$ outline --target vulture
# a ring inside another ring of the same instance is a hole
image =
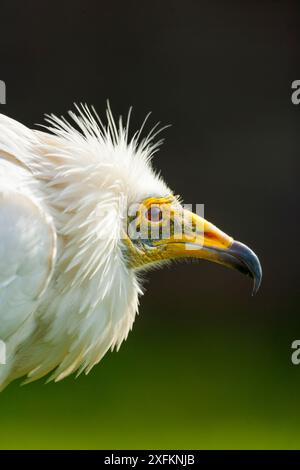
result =
[[[38,130],[33,130],[4,115],[0,115],[0,342],[5,351],[5,358],[0,365],[0,391],[12,381],[22,376],[26,384],[48,374],[48,380],[58,381],[73,373],[89,372],[101,359],[109,349],[119,349],[132,327],[139,307],[143,270],[179,259],[195,258],[209,260],[238,270],[252,278],[255,293],[260,285],[262,272],[259,260],[251,249],[226,234],[182,203],[152,166],[152,157],[162,143],[156,139],[160,130],[157,126],[143,138],[143,126],[135,135],[129,136],[130,111],[126,120],[115,120],[108,104],[105,123],[101,121],[94,108],[83,104],[69,112],[68,119],[47,114],[45,125]]]

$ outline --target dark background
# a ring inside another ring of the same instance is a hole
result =
[[[130,104],[133,108],[132,130],[137,130],[148,111],[152,111],[151,123],[173,124],[163,135],[167,140],[153,162],[176,194],[181,194],[186,203],[205,203],[205,217],[237,239],[251,246],[261,259],[264,275],[261,289],[256,297],[250,297],[251,283],[238,274],[208,263],[179,264],[148,274],[147,288],[133,332],[118,354],[110,355],[88,376],[42,387],[42,381],[24,388],[13,385],[0,395],[0,447],[108,447],[231,448],[300,447],[300,366],[291,365],[291,341],[300,338],[299,290],[298,286],[299,240],[297,171],[300,146],[300,107],[291,103],[291,82],[300,78],[299,16],[295,3],[284,1],[117,1],[2,2],[0,10],[0,77],[7,85],[7,105],[0,105],[0,111],[32,127],[43,120],[43,113],[65,114],[75,101],[94,105],[103,117],[108,97],[114,113],[126,115]]]

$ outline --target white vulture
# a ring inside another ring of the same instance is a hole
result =
[[[118,349],[132,327],[138,308],[141,291],[139,273],[148,267],[174,259],[191,257],[207,259],[240,270],[254,279],[254,292],[258,289],[262,276],[259,260],[248,247],[236,241],[199,216],[186,209],[151,166],[151,158],[160,143],[153,140],[157,133],[155,129],[146,137],[141,140],[141,130],[130,139],[128,135],[129,116],[124,126],[121,118],[116,123],[108,106],[107,124],[103,125],[94,109],[82,104],[75,112],[69,112],[72,122],[50,115],[43,131],[32,130],[5,115],[0,115],[0,340],[6,347],[6,363],[0,366],[0,390],[18,377],[25,377],[25,383],[49,374],[49,380],[59,381],[73,372],[89,372],[101,359],[109,349]]]

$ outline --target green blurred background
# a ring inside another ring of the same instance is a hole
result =
[[[58,384],[39,382],[22,387],[16,382],[0,394],[0,448],[72,448],[151,449],[300,448],[300,367],[291,363],[291,343],[300,337],[298,270],[299,229],[298,214],[299,193],[297,164],[300,150],[300,108],[291,103],[291,82],[300,78],[299,16],[293,1],[159,1],[143,2],[135,0],[102,2],[81,0],[53,2],[1,0],[0,77],[7,85],[7,103],[0,111],[30,126],[42,121],[44,113],[66,113],[74,101],[91,102],[103,116],[106,98],[110,98],[114,113],[126,114],[130,105],[134,106],[132,129],[138,128],[149,110],[153,111],[153,122],[172,123],[165,136],[168,140],[155,159],[155,164],[176,194],[182,194],[186,203],[205,203],[205,217],[231,235],[252,247],[261,259],[264,277],[258,296],[251,297],[251,282],[237,273],[204,262],[176,265],[149,274],[139,316],[127,341],[118,353],[109,354],[87,377],[69,378]]]
[[[222,302],[215,300],[210,304],[204,304],[190,293],[188,299],[177,299],[176,306],[153,300],[150,294],[132,333],[119,352],[107,355],[101,364],[86,377],[82,376],[76,380],[72,377],[60,383],[44,385],[42,381],[22,387],[15,383],[1,394],[0,448],[111,449],[169,448],[182,449],[258,449],[299,448],[300,436],[299,422],[300,418],[299,394],[300,380],[300,366],[293,366],[290,360],[291,342],[299,328],[299,320],[293,321],[296,303],[287,301],[284,306],[270,304],[268,309],[257,310],[253,315],[252,298],[242,304],[227,300]],[[289,317],[288,327],[282,328],[281,316]]]

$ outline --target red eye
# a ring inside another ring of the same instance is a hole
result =
[[[153,206],[147,210],[146,215],[147,219],[150,221],[154,222],[158,222],[162,220],[163,216],[161,209],[157,206]]]

